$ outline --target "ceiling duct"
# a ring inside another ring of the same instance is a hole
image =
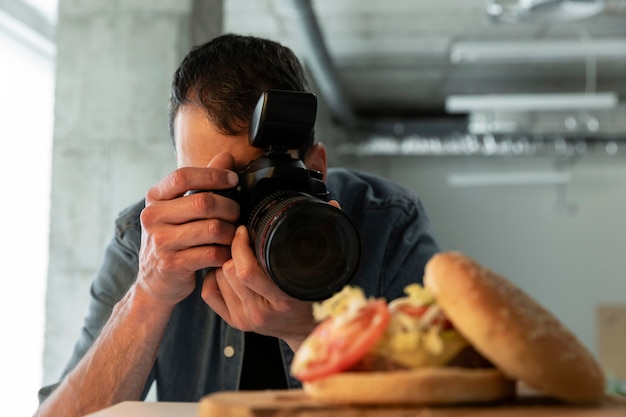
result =
[[[291,2],[300,23],[295,25],[299,31],[305,48],[305,52],[307,56],[306,63],[332,114],[333,118],[349,129],[356,126],[356,119],[339,79],[338,72],[328,51],[314,11],[309,0],[292,0]]]
[[[518,134],[514,135],[502,134],[486,134],[458,133],[444,136],[427,136],[415,134],[400,138],[393,138],[386,136],[372,136],[367,140],[357,143],[346,143],[339,146],[338,151],[343,156],[371,156],[458,157],[468,156],[477,157],[509,157],[542,156],[570,158],[584,155],[607,156],[626,156],[626,146],[620,138],[567,137],[555,136],[548,138],[542,135],[536,135]]]
[[[566,53],[585,63],[586,83],[584,90],[569,93],[557,88],[553,91],[546,89],[542,97],[530,97],[526,94],[511,95],[511,90],[500,92],[499,100],[508,100],[510,106],[533,107],[532,100],[539,99],[542,107],[551,106],[550,110],[510,110],[506,111],[481,110],[458,114],[438,115],[441,123],[434,121],[432,115],[422,120],[409,120],[405,117],[384,116],[366,118],[363,114],[357,115],[348,98],[340,76],[340,71],[329,52],[322,30],[324,21],[318,20],[313,7],[315,2],[304,0],[291,0],[290,8],[296,21],[293,27],[298,35],[306,65],[334,120],[349,131],[348,139],[336,145],[341,156],[509,156],[542,155],[568,156],[589,153],[604,155],[626,155],[626,147],[621,145],[623,136],[605,127],[620,123],[613,117],[620,109],[617,91],[604,93],[596,91],[595,60],[606,58],[618,60],[624,57],[624,42],[621,38],[590,40],[586,37],[573,40],[549,38],[533,43],[521,41],[501,43],[491,42],[473,43],[470,38],[462,38],[449,52],[452,63],[471,65],[482,62],[529,62],[535,55],[540,62],[549,57],[558,64],[571,59]],[[605,2],[574,2],[512,0],[488,1],[493,16],[499,4],[501,17],[517,15],[508,21],[514,23],[578,19],[591,15],[590,6],[584,14],[580,8],[570,7],[575,3],[581,6],[593,3],[599,13]],[[473,53],[485,47],[488,53],[509,54],[503,57],[473,59]],[[583,102],[572,109],[576,97],[583,97]],[[457,46],[470,49],[459,50],[459,60],[454,59]],[[568,110],[561,109],[564,102]]]

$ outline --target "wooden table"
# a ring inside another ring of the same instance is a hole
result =
[[[604,404],[597,406],[579,406],[565,405],[549,399],[536,397],[519,398],[514,402],[488,406],[422,407],[417,406],[407,407],[395,407],[337,406],[319,403],[308,399],[301,390],[287,391],[239,392],[218,393],[205,397],[199,404],[199,417],[254,417],[354,417],[358,416],[369,417],[464,417],[473,416],[524,417],[530,415],[534,417],[555,417],[559,416],[578,417],[626,417],[626,399],[607,399]]]
[[[626,398],[608,399],[600,406],[575,406],[562,404],[546,398],[520,398],[514,402],[488,406],[422,407],[372,407],[338,406],[319,403],[308,399],[301,390],[281,391],[226,392],[209,395],[198,403],[136,402],[125,402],[90,415],[88,417],[288,417],[451,417],[467,417],[471,416],[500,417],[626,417]]]
[[[197,417],[199,412],[198,409],[198,403],[185,403],[163,402],[146,402],[133,401],[129,402],[124,402],[94,413],[88,415],[87,417]]]

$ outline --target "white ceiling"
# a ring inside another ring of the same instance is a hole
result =
[[[445,100],[449,95],[470,94],[561,93],[593,91],[614,92],[626,102],[626,0],[606,0],[603,12],[591,18],[569,22],[511,23],[495,23],[488,18],[485,7],[490,2],[506,7],[515,7],[515,0],[490,1],[486,0],[312,0],[311,5],[333,65],[337,72],[337,81],[349,107],[359,120],[387,118],[405,120],[445,116]],[[272,38],[290,46],[310,63],[312,59],[301,30],[302,24],[296,6],[303,2],[284,0],[225,0],[225,31],[249,34]],[[450,58],[451,49],[462,42],[493,43],[506,43],[512,52],[521,42],[566,41],[575,46],[609,39],[617,45],[619,57],[604,58],[582,57],[561,60],[550,58],[533,62],[520,54],[517,61],[506,63],[453,63]],[[601,127],[594,132],[626,132],[626,114],[621,106],[617,111],[589,111]],[[517,120],[516,126],[521,127],[549,115],[526,113],[505,116]],[[571,129],[564,120],[570,113],[555,111],[559,120],[546,122],[554,129]],[[533,0],[519,0],[528,3]]]

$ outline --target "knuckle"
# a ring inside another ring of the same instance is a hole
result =
[[[218,236],[222,233],[224,228],[222,224],[223,224],[223,222],[216,219],[210,219],[205,222],[205,229],[204,233],[209,236]]]
[[[185,185],[188,181],[188,172],[185,168],[181,168],[174,171],[169,175],[167,179],[170,184],[177,188]]]
[[[158,190],[157,186],[153,186],[148,189],[148,190],[145,195],[146,204],[149,204],[154,201],[158,199]]]
[[[164,247],[169,241],[169,237],[168,239],[164,234],[160,233],[153,233],[150,238],[153,245],[154,246],[158,248]]]
[[[207,192],[202,192],[193,194],[192,202],[192,206],[195,211],[202,213],[207,213],[213,211],[215,207],[215,197],[213,193]]]
[[[155,223],[156,216],[156,212],[151,206],[147,206],[141,211],[140,216],[140,221],[141,225],[145,228],[149,227]]]
[[[212,260],[217,258],[218,252],[218,248],[214,245],[206,245],[205,248],[204,255],[207,259]]]
[[[229,261],[225,261],[222,266],[223,273],[227,276],[232,277],[236,276],[236,271],[234,263],[234,261],[230,260]]]
[[[258,329],[263,328],[267,325],[267,321],[265,315],[260,312],[260,311],[256,309],[252,309],[252,310],[248,312],[248,319],[251,325],[250,327],[253,329]]]
[[[175,270],[176,270],[177,263],[174,257],[170,255],[163,255],[158,258],[157,265],[158,270],[163,274],[168,274]]]
[[[229,250],[225,247],[220,246],[216,245],[207,245],[205,251],[205,257],[212,267],[216,267],[223,266],[223,264],[229,257]]]
[[[232,242],[235,234],[236,226],[231,223],[227,221],[216,219],[210,219],[206,221],[204,233],[208,236],[210,236],[214,238],[215,243],[220,244],[226,245],[230,245]]]
[[[248,284],[253,281],[256,277],[256,270],[249,266],[245,265],[240,267],[237,271],[238,276],[242,283],[247,284]]]

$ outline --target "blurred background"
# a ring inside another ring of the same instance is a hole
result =
[[[271,38],[290,46],[305,63],[320,104],[316,133],[329,149],[330,164],[377,173],[416,190],[426,205],[444,250],[461,250],[518,284],[569,326],[617,381],[626,379],[626,221],[626,0],[310,0],[0,0],[0,115],[5,138],[0,175],[3,196],[0,212],[4,221],[2,263],[5,300],[0,307],[1,328],[9,331],[0,350],[0,364],[7,375],[0,392],[15,411],[32,412],[35,407],[38,387],[57,380],[78,335],[86,308],[89,286],[112,234],[116,213],[144,196],[146,189],[176,166],[167,128],[167,103],[171,74],[190,47],[227,31]]]

